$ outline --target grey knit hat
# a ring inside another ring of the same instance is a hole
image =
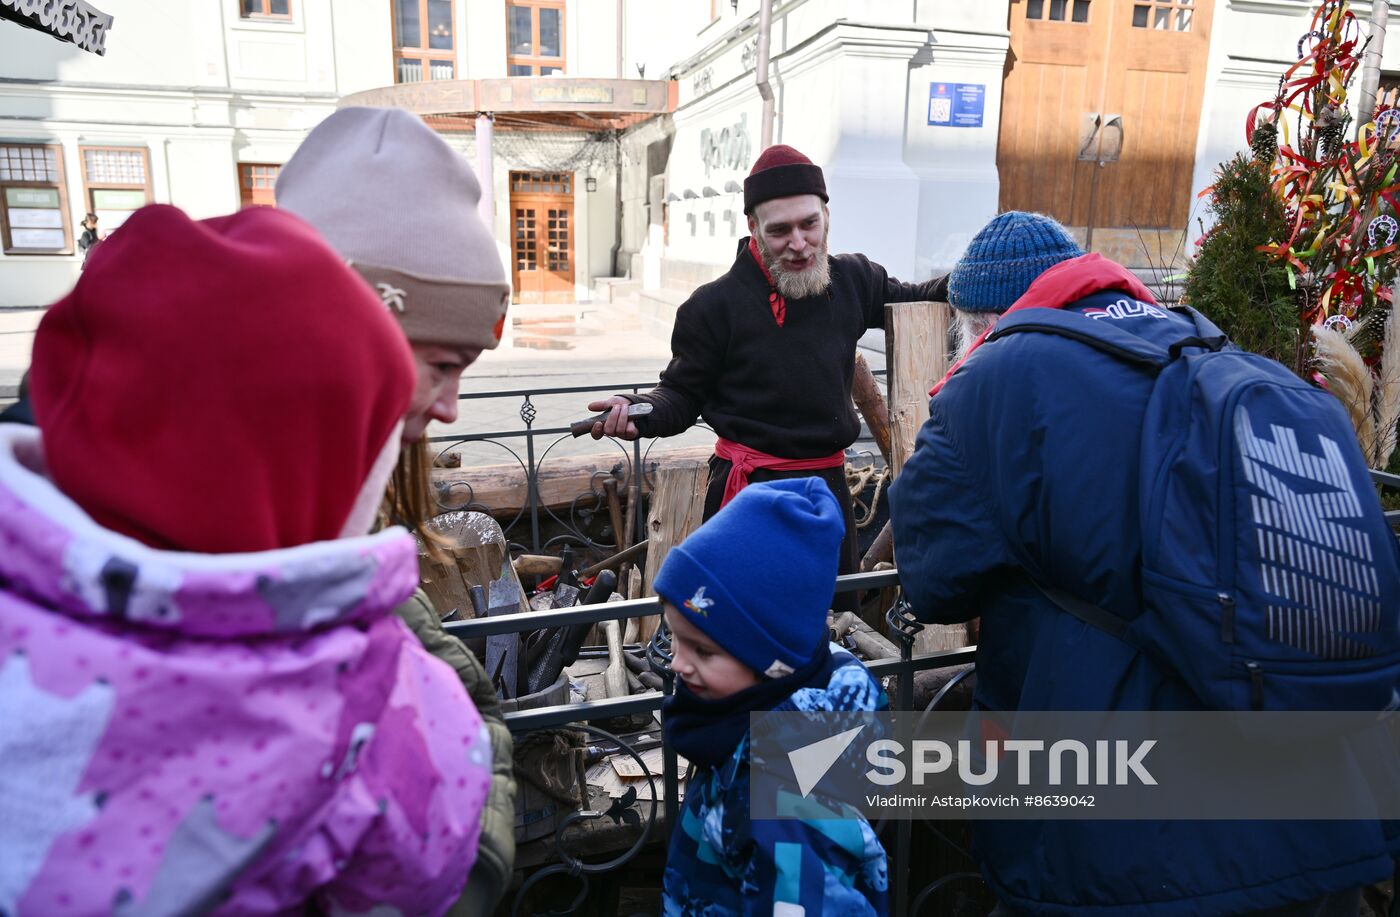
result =
[[[309,221],[370,285],[398,318],[410,342],[488,349],[498,346],[511,291],[492,235],[477,213],[481,186],[467,162],[416,116],[403,109],[351,107],[338,110],[316,127],[281,171],[276,186],[277,205]]]

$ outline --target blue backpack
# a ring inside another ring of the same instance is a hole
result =
[[[1400,546],[1384,515],[1349,418],[1335,396],[1305,383],[1276,361],[1238,349],[1206,318],[1189,307],[1169,310],[1192,323],[1195,329],[1166,349],[1111,322],[1072,310],[1031,309],[1011,314],[999,322],[989,341],[1028,331],[1072,338],[1156,377],[1142,426],[1140,455],[1141,613],[1130,621],[1044,583],[1038,585],[1063,610],[1130,643],[1182,677],[1209,708],[1224,710],[1315,710],[1382,711],[1400,708]]]

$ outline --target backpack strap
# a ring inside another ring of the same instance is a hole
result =
[[[1145,339],[1117,327],[1114,323],[1092,319],[1079,312],[1037,307],[1019,310],[1001,318],[986,341],[991,342],[1017,333],[1032,332],[1047,333],[1076,340],[1124,361],[1152,370],[1162,370],[1174,357],[1167,350]]]
[[[1063,590],[1046,585],[1035,578],[1030,579],[1042,594],[1062,610],[1074,617],[1120,640],[1127,642],[1126,636],[1128,621],[1098,606],[1083,600]]]

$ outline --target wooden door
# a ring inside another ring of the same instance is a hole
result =
[[[239,172],[240,200],[241,206],[275,206],[275,187],[281,166],[276,164],[264,164],[242,163],[238,167]]]
[[[514,221],[513,248],[513,281],[514,301],[518,303],[569,303],[575,301],[574,280],[574,242],[572,173],[511,172],[511,209]]]
[[[1003,86],[1003,105],[998,154],[1001,208],[1047,212],[1081,233],[1095,226],[1094,248],[1137,267],[1167,261],[1186,229],[1191,207],[1191,183],[1214,0],[1010,0],[1011,53]],[[1120,148],[1118,161],[1099,166],[1094,156],[1102,149]]]

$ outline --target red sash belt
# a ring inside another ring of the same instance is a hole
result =
[[[721,437],[715,443],[715,453],[719,458],[729,461],[732,466],[727,479],[721,504],[722,508],[748,484],[750,473],[757,469],[788,471],[816,470],[843,466],[845,461],[844,451],[839,451],[829,456],[810,459],[789,459],[767,454]]]

